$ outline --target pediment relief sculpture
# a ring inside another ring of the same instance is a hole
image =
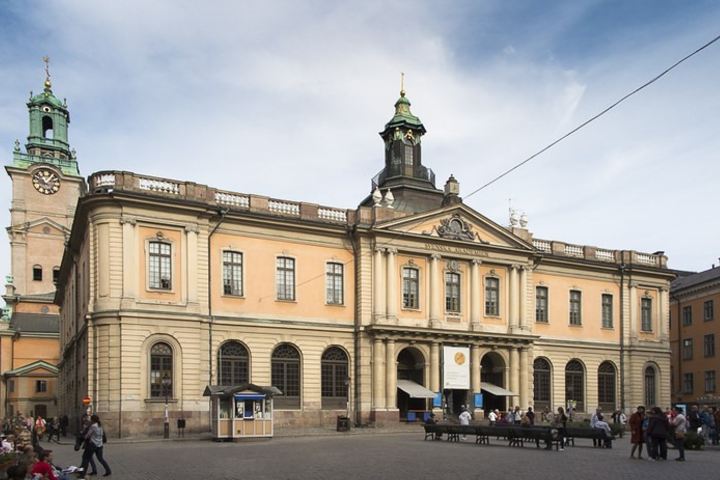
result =
[[[453,214],[453,215],[440,221],[440,225],[433,227],[433,232],[429,232],[430,234],[435,233],[440,237],[448,239],[470,241],[477,241],[482,243],[486,243],[472,230],[472,225],[467,222],[458,214]]]

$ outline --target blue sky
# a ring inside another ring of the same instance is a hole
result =
[[[392,115],[402,70],[413,111],[426,125],[423,162],[437,173],[439,188],[452,172],[466,194],[536,151],[720,33],[720,5],[716,2],[609,1],[341,2],[127,1],[123,2],[62,0],[53,2],[2,2],[0,8],[0,148],[3,164],[10,162],[13,140],[27,137],[27,92],[41,90],[43,77],[42,55],[50,55],[55,94],[67,98],[71,113],[70,137],[84,175],[107,169],[127,170],[199,182],[232,190],[353,209],[369,192],[371,177],[383,167],[383,146],[377,134]],[[508,177],[466,200],[467,204],[500,223],[507,224],[508,199],[528,216],[535,237],[618,249],[665,250],[674,269],[703,270],[718,262],[720,225],[713,212],[720,202],[717,122],[720,43],[714,45],[609,114]],[[9,272],[8,244],[0,241],[0,273]],[[0,204],[10,206],[9,178],[0,181]],[[4,207],[0,219],[7,226],[10,217]]]

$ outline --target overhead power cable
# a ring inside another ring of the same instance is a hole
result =
[[[703,50],[720,40],[720,34],[713,39],[691,53],[679,60],[659,74],[653,78],[624,96],[600,112],[579,125],[564,135],[557,139],[526,159],[510,168],[464,197],[468,198],[496,182],[515,170],[526,164],[543,153],[605,114],[629,98],[655,82],[667,74],[681,64]]]

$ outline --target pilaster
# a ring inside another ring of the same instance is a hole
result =
[[[479,269],[479,265],[483,262],[479,260],[473,259],[470,266],[470,319],[471,329],[478,332],[481,328],[480,321],[481,323],[481,298],[480,294],[481,288]]]
[[[385,281],[386,277],[384,265],[384,249],[376,246],[374,253],[373,276],[373,282],[374,286],[373,295],[373,323],[378,323],[384,318],[386,313],[385,308],[386,293],[385,286]]]
[[[439,342],[432,342],[430,346],[430,389],[434,392],[440,392],[440,363]]]
[[[528,348],[520,348],[519,368],[520,368],[519,376],[520,392],[519,390],[520,398],[520,405],[522,409],[526,409],[529,404],[529,394],[528,396],[529,388],[529,376],[528,353]]]
[[[385,386],[384,363],[385,346],[382,339],[376,337],[373,342],[373,387],[372,391],[373,405],[373,409],[377,410],[385,408]]]
[[[387,248],[387,267],[386,271],[387,275],[386,279],[387,285],[386,291],[387,293],[386,303],[387,321],[393,323],[397,323],[397,306],[398,302],[397,289],[398,277],[397,273],[396,262],[397,249],[393,248]]]
[[[391,410],[396,409],[396,397],[397,383],[396,379],[397,373],[397,366],[395,358],[395,341],[389,338],[386,342],[386,362],[385,366],[386,372],[385,371],[386,383],[386,409]]]
[[[515,395],[519,395],[519,372],[520,374],[519,356],[518,347],[510,347],[510,389]],[[518,397],[514,396],[511,400],[517,403]]]
[[[430,305],[429,311],[430,319],[429,317],[430,327],[439,327],[440,317],[441,319],[439,293],[441,291],[439,275],[439,261],[441,257],[439,254],[432,254],[430,264],[430,284],[429,301]]]

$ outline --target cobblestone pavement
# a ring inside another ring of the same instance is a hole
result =
[[[669,460],[665,462],[630,460],[628,439],[616,441],[613,449],[592,449],[590,440],[578,440],[578,446],[559,451],[547,451],[529,446],[511,449],[493,438],[491,446],[477,446],[471,439],[460,443],[424,440],[422,428],[415,433],[372,433],[360,435],[339,434],[326,436],[282,437],[268,440],[225,443],[197,440],[124,443],[107,443],[104,454],[113,469],[113,480],[136,479],[148,480],[161,479],[314,479],[443,479],[523,479],[544,480],[673,479],[720,480],[720,449],[686,453],[687,463],[675,462],[676,452],[669,450]],[[54,450],[55,460],[59,465],[80,464],[80,454],[69,445],[43,445]]]

